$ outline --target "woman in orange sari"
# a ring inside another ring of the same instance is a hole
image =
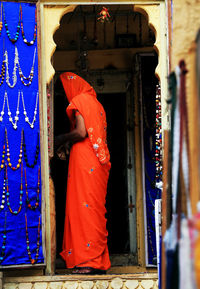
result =
[[[85,274],[104,273],[110,266],[110,262],[107,244],[107,234],[105,212],[106,214],[105,204],[108,178],[111,165],[110,162],[110,156],[107,145],[106,138],[106,131],[107,125],[105,112],[102,106],[97,99],[94,89],[84,80],[76,74],[69,72],[65,72],[60,76],[69,104],[66,111],[71,124],[71,132],[61,135],[56,138],[56,145],[60,150],[70,142],[73,144],[70,151],[68,175],[65,220],[63,244],[63,249],[60,254],[65,261],[67,268],[74,268],[73,273]]]

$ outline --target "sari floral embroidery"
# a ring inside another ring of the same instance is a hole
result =
[[[89,207],[88,203],[84,202],[83,205],[84,207],[89,208]]]
[[[92,174],[94,172],[95,168],[96,167],[92,167],[89,171],[89,174]]]

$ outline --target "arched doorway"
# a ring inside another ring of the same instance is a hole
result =
[[[107,113],[108,125],[108,143],[111,153],[112,169],[108,187],[107,208],[108,213],[109,247],[111,255],[112,266],[130,266],[139,265],[140,261],[138,257],[139,233],[138,223],[143,223],[142,219],[136,217],[136,199],[143,199],[143,188],[138,189],[138,180],[144,173],[142,166],[138,169],[135,163],[140,162],[143,149],[141,145],[141,128],[140,123],[143,117],[140,109],[142,90],[144,85],[154,92],[148,95],[154,101],[156,80],[154,75],[157,62],[157,57],[153,48],[155,40],[153,31],[149,28],[146,17],[139,13],[133,11],[133,5],[112,5],[108,6],[111,17],[110,21],[103,23],[97,22],[98,14],[102,6],[92,5],[84,6],[80,5],[72,12],[67,14],[61,19],[60,28],[54,33],[54,40],[57,45],[53,58],[55,72],[54,83],[54,120],[55,134],[63,133],[68,127],[65,111],[65,98],[58,80],[59,73],[63,71],[73,71],[82,76],[91,83],[99,95],[99,99],[103,104]],[[67,163],[53,158],[51,168],[55,186],[57,214],[57,253],[61,250],[66,186]],[[143,101],[151,103],[150,98]],[[136,154],[138,147],[140,147],[140,153]],[[143,64],[137,60],[143,58]],[[143,210],[143,204],[139,204],[141,210]],[[143,69],[146,61],[146,71]],[[139,122],[139,129],[135,128]],[[140,138],[138,143],[135,138]],[[151,109],[156,110],[152,105]],[[136,119],[134,114],[138,114]]]

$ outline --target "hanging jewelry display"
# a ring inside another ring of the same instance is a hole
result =
[[[1,1],[0,15],[0,35],[1,37],[1,32],[3,27],[2,16],[2,3]]]
[[[6,181],[5,170],[4,173],[3,186],[2,193],[2,197],[1,201],[0,210],[3,210],[5,206],[6,198]]]
[[[37,34],[37,11],[35,8],[35,18],[34,31],[33,40],[30,41],[30,42],[26,39],[24,31],[23,22],[22,16],[23,16],[22,10],[22,6],[20,4],[20,11],[21,27],[22,36],[24,43],[25,43],[29,46],[33,45],[35,42]]]
[[[3,58],[2,64],[0,78],[1,78],[0,85],[0,87],[3,83],[5,78],[5,61]]]
[[[15,170],[19,169],[21,164],[22,164],[22,156],[23,148],[22,150],[23,142],[23,130],[22,128],[21,135],[21,139],[20,150],[18,162],[15,168],[14,166],[13,166],[10,159],[10,151],[9,146],[7,133],[7,129],[5,127],[5,131],[6,145],[6,153],[8,165],[11,169],[15,171]]]
[[[19,109],[20,95],[20,91],[18,91],[18,97],[17,106],[16,113],[14,119],[16,121],[13,121],[12,115],[10,110],[8,96],[6,90],[5,92],[5,96],[7,101],[7,105],[8,113],[9,121],[11,122],[14,129],[17,129],[17,123],[19,119]]]
[[[3,2],[2,5],[3,13],[4,23],[7,35],[9,39],[12,43],[14,43],[18,40],[20,29],[20,8],[19,11],[19,18],[17,28],[17,30],[14,38],[11,38],[10,32],[8,28],[8,25],[6,20],[5,11],[3,6]]]
[[[157,188],[159,185],[161,181],[162,183],[162,135],[161,116],[161,98],[160,87],[158,84],[156,87],[156,146],[155,155],[156,173],[156,182]]]
[[[1,78],[0,85],[0,87],[3,83],[5,78],[5,60],[4,56],[5,54],[4,52],[3,59],[1,69],[0,80]],[[5,38],[3,38],[3,52],[5,49]],[[0,36],[1,34],[1,21],[0,23]],[[2,5],[1,6],[1,14],[2,12]],[[2,18],[2,13],[1,16]],[[2,2],[0,3],[2,4]]]
[[[8,184],[8,179],[7,168],[7,164],[5,165],[6,173],[6,191],[7,201],[7,205],[9,209],[10,212],[15,215],[19,214],[21,210],[22,206],[23,189],[23,163],[21,166],[21,171],[20,188],[20,194],[19,207],[17,211],[13,211],[10,205],[9,197],[10,195]]]
[[[5,153],[6,155],[5,148],[5,138],[4,136],[4,141],[2,154],[2,158],[0,167],[0,171],[4,168],[5,164]]]
[[[38,28],[38,12],[36,3],[28,4],[23,1],[6,1],[0,1],[0,42],[1,47],[0,68],[0,127],[2,132],[0,146],[0,206],[1,220],[0,243],[0,267],[27,265],[32,266],[44,263],[44,259],[42,241],[42,215],[41,208],[42,202],[41,198],[42,194],[41,175],[40,145],[39,114],[39,105],[40,97],[39,93],[38,64],[38,51],[37,40],[38,36],[37,32]],[[20,226],[22,234],[18,233]],[[13,239],[11,234],[18,237]]]
[[[26,169],[25,170],[25,180],[26,196],[26,202],[29,209],[34,210],[38,208],[39,204],[39,200],[40,186],[40,166],[38,169],[38,175],[37,190],[37,195],[35,204],[33,207],[30,203],[30,200],[28,196],[28,186],[27,182]]]
[[[52,96],[53,88],[53,82],[51,81],[47,87],[47,119],[48,137],[48,147],[49,159],[51,159],[53,157],[54,153],[54,149],[53,132],[53,100]]]
[[[30,168],[34,168],[34,167],[37,163],[38,158],[39,154],[39,133],[38,131],[37,142],[35,156],[34,160],[32,164],[29,164],[27,154],[25,139],[24,132],[23,133],[23,145],[24,159],[26,163],[26,166]]]
[[[39,255],[40,241],[40,217],[39,215],[38,229],[37,244],[35,259],[32,258],[30,248],[30,244],[28,232],[27,217],[26,213],[25,215],[26,231],[26,240],[27,250],[30,262],[32,265],[36,263],[38,259]]]
[[[19,75],[22,82],[25,86],[29,86],[32,82],[34,74],[34,67],[35,61],[36,51],[36,47],[35,47],[33,59],[31,70],[29,76],[26,77],[24,76],[20,66],[19,59],[18,57],[18,59]],[[25,81],[28,81],[26,84]]]
[[[35,47],[33,59],[31,70],[29,76],[24,76],[20,65],[19,60],[18,50],[16,46],[15,47],[15,51],[14,66],[12,76],[13,84],[10,83],[9,69],[8,67],[9,63],[8,58],[8,54],[7,49],[4,54],[5,58],[4,63],[5,61],[6,69],[6,82],[10,88],[14,88],[17,82],[17,75],[16,73],[17,69],[17,65],[19,69],[19,75],[22,82],[25,86],[29,86],[32,82],[34,74],[34,68],[36,52],[36,47]],[[27,81],[29,82],[24,82]]]
[[[19,63],[18,52],[17,47],[15,47],[15,51],[14,66],[12,76],[13,84],[10,83],[9,70],[8,66],[9,64],[8,57],[8,53],[6,49],[4,55],[5,57],[6,73],[6,82],[10,88],[14,88],[17,82],[17,74],[16,76],[17,64]]]
[[[5,210],[5,218],[4,225],[3,240],[2,245],[1,249],[2,247],[0,258],[0,265],[3,261],[5,256],[6,242],[7,237],[6,235],[6,231],[7,217],[7,213]]]
[[[0,113],[0,122],[3,122],[4,111],[5,107],[6,93],[6,92],[5,90],[3,104],[2,109]]]
[[[25,122],[27,122],[32,129],[34,128],[34,124],[36,120],[37,110],[39,96],[39,92],[37,92],[36,101],[35,105],[34,114],[33,120],[31,123],[29,120],[29,116],[28,118],[27,113],[24,101],[23,93],[21,90],[21,95],[23,107],[24,110]]]

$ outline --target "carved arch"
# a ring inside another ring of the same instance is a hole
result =
[[[162,118],[162,130],[169,130],[169,122],[167,102],[166,102],[168,91],[167,84],[168,68],[167,70],[168,65],[167,44],[166,17],[165,4],[166,3],[162,2],[157,4],[142,4],[134,5],[134,11],[141,13],[146,17],[148,21],[148,25],[152,28],[155,34],[156,40],[154,44],[154,48],[158,55],[158,64],[156,68],[155,73],[160,82],[161,88],[161,96]]]
[[[56,45],[53,39],[53,35],[60,25],[60,19],[67,13],[74,11],[77,5],[60,6],[54,7],[46,5],[44,7],[44,21],[45,53],[46,75],[46,83],[50,82],[54,75],[55,71],[52,65],[51,60],[56,48]],[[149,27],[154,31],[156,40],[154,44],[154,48],[158,55],[158,57],[161,48],[160,21],[160,9],[159,5],[134,5],[134,11],[138,12],[142,14],[147,18]],[[160,66],[160,62],[158,59],[158,64],[155,73],[159,80],[161,76]],[[122,4],[123,6],[123,1]]]
[[[138,12],[144,15],[146,18],[148,22],[149,27],[152,29],[155,35],[155,38],[156,40],[154,44],[154,48],[156,52],[158,55],[158,64],[156,68],[155,74],[158,79],[160,80],[161,73],[160,68],[159,53],[161,48],[160,29],[160,12],[159,5],[134,5],[134,11]]]
[[[167,130],[169,125],[168,120],[168,112],[165,99],[167,98],[167,58],[166,21],[165,22],[166,14],[164,1],[157,4],[136,4],[132,3],[134,11],[138,12],[144,15],[148,20],[148,25],[151,27],[155,34],[156,40],[154,44],[154,48],[158,55],[158,64],[155,73],[160,81],[162,94],[162,112],[162,117],[163,129],[166,128]],[[60,24],[60,20],[64,14],[74,11],[77,5],[59,6],[45,5],[44,8],[44,38],[45,68],[45,77],[46,83],[49,83],[53,77],[55,72],[53,67],[51,61],[52,56],[56,48],[56,45],[53,39],[54,32],[57,30]],[[121,4],[123,5],[123,1]]]
[[[167,36],[166,10],[164,0],[159,3],[147,4],[136,4],[132,3],[134,11],[138,12],[144,15],[148,19],[148,24],[152,29],[154,31],[156,40],[154,44],[154,48],[158,55],[158,64],[156,68],[155,74],[160,81],[161,87],[162,96],[161,100],[162,110],[162,121],[163,129],[169,129],[168,111],[166,103],[167,93],[168,60],[167,49]],[[57,30],[60,25],[60,20],[64,14],[74,11],[77,5],[70,5],[66,6],[62,5],[43,5],[43,19],[44,35],[43,44],[45,57],[44,60],[44,81],[48,84],[54,76],[55,71],[51,62],[52,56],[56,49],[56,45],[53,39],[54,32]],[[81,3],[84,4],[85,0]],[[91,4],[95,4],[93,1]],[[123,6],[123,1],[121,3]]]
[[[56,30],[59,28],[61,19],[66,13],[73,12],[77,5],[61,6],[46,6],[48,5],[44,6],[44,13],[43,11],[44,19],[44,35],[45,47],[44,45],[45,53],[45,61],[46,81],[47,85],[51,80],[53,77],[55,73],[51,60],[56,48],[56,45],[54,41],[53,36]]]

